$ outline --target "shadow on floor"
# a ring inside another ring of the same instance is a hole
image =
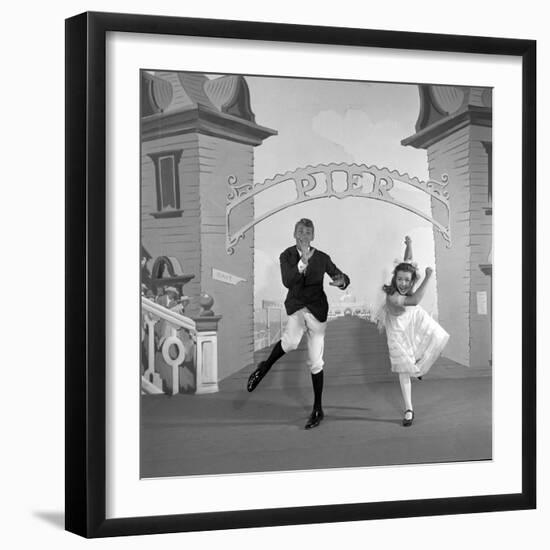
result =
[[[65,530],[65,513],[58,511],[34,511],[33,516],[59,529]]]

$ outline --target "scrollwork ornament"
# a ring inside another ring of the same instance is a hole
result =
[[[251,184],[246,184],[239,187],[236,187],[237,197],[241,197],[245,195],[249,192],[252,191],[253,187]]]
[[[239,241],[244,240],[245,236],[244,233],[237,233],[239,234],[234,235],[229,239],[228,240],[226,246],[226,250],[229,255],[233,255],[235,251],[235,247],[238,245]]]
[[[227,182],[230,187],[235,187],[238,181],[236,176],[234,175],[229,175],[227,179]],[[232,202],[236,197],[237,199],[237,194],[235,190],[233,189],[227,194],[227,198],[228,202]]]

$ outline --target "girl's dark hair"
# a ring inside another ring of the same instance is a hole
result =
[[[399,264],[395,267],[393,271],[393,275],[391,281],[389,285],[383,285],[382,290],[389,295],[393,295],[396,291],[397,293],[396,278],[398,271],[406,272],[411,274],[411,286],[409,291],[407,294],[409,296],[417,280],[417,272],[415,267],[409,263],[404,262]]]

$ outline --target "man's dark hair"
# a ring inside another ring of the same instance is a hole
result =
[[[313,230],[314,230],[314,226],[313,222],[309,219],[305,218],[303,218],[296,222],[294,232],[295,233],[299,224],[312,229]]]

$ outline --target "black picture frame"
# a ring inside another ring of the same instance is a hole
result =
[[[108,13],[84,13],[66,20],[66,425],[66,530],[85,537],[99,537],[255,527],[529,509],[536,508],[536,229],[536,90],[536,41],[526,40],[280,24]],[[520,493],[453,498],[316,506],[113,519],[106,519],[106,304],[104,299],[106,291],[106,35],[108,31],[337,45],[516,56],[522,60],[522,221],[523,239],[522,338],[522,489]]]

